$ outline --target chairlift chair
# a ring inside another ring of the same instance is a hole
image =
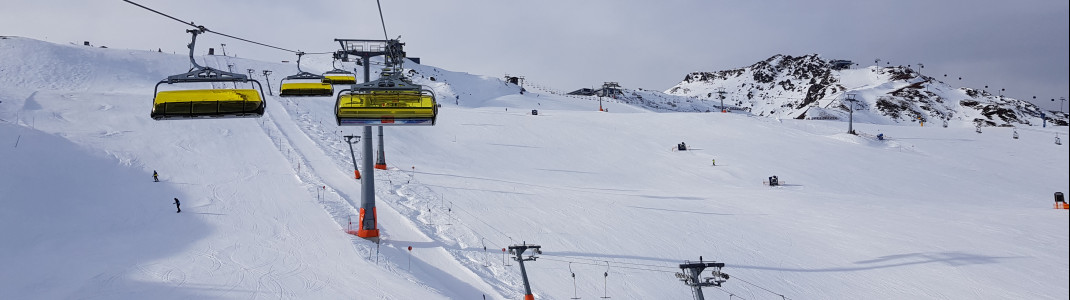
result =
[[[399,73],[384,69],[382,76],[377,80],[365,83],[354,85],[352,89],[346,89],[339,92],[335,107],[336,121],[339,126],[433,126],[436,121],[438,107],[434,93],[420,85],[411,82]]]
[[[351,85],[356,83],[356,78],[354,73],[349,71],[344,70],[334,66],[334,69],[324,73],[322,82],[334,85]],[[334,61],[337,62],[337,59]],[[333,61],[332,64],[333,67]]]
[[[193,67],[189,72],[170,76],[156,84],[154,91],[153,106],[150,116],[156,120],[179,119],[214,118],[236,118],[259,117],[263,115],[266,107],[260,83],[243,74],[227,72],[197,64],[193,56],[197,35],[208,31],[203,27],[186,31],[192,34],[192,40],[188,47],[190,51],[189,57]],[[234,83],[233,88],[223,88],[193,89],[160,91],[160,86],[165,83],[169,85],[179,83]],[[250,82],[255,83],[256,89],[238,89],[236,83],[246,83]]]
[[[356,83],[355,73],[340,69],[334,69],[323,74],[324,79],[321,81],[334,85],[351,85]]]
[[[295,75],[287,76],[282,80],[280,90],[280,96],[287,97],[303,97],[330,96],[334,95],[333,86],[329,83],[325,82],[325,77],[307,72],[301,70],[300,65],[301,57],[306,53],[298,52],[297,66],[299,73]]]

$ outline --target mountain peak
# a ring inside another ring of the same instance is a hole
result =
[[[955,88],[943,82],[924,75],[909,66],[850,68],[856,65],[848,61],[823,59],[818,53],[798,56],[778,54],[746,67],[712,72],[691,72],[679,83],[664,93],[705,101],[713,101],[708,105],[719,111],[722,100],[727,109],[747,111],[760,116],[786,117],[801,119],[846,119],[851,110],[847,98],[850,93],[856,101],[854,120],[883,124],[930,122],[964,122],[984,126],[1040,125],[1045,119],[1054,124],[1067,125],[1067,114],[1054,111],[1043,111],[1034,104],[972,88]],[[698,111],[708,110],[700,107]]]

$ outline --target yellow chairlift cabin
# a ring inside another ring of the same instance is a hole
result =
[[[433,126],[436,121],[438,108],[433,91],[411,82],[399,73],[384,69],[379,79],[370,82],[354,85],[352,89],[345,89],[340,92],[335,105],[336,122],[340,126]]]
[[[232,73],[198,65],[193,56],[197,34],[203,33],[207,30],[203,27],[186,31],[192,34],[192,40],[188,47],[190,51],[190,60],[193,66],[189,72],[170,76],[156,84],[154,91],[153,106],[150,116],[156,120],[212,118],[240,118],[259,117],[263,115],[266,107],[260,83],[243,74]],[[184,89],[160,91],[160,86],[165,83],[169,85],[176,84],[199,84],[209,87],[204,89]],[[242,89],[237,88],[238,83],[246,83],[255,84],[256,88]],[[222,88],[216,88],[217,84],[221,84]]]
[[[335,66],[334,69],[326,72],[323,75],[324,79],[323,80],[324,83],[328,83],[334,85],[351,85],[356,83],[355,73],[351,72],[341,69]],[[332,64],[333,67],[334,62],[337,62],[337,58]]]
[[[334,95],[333,85],[324,82],[325,77],[302,71],[300,67],[301,56],[306,53],[298,52],[297,66],[299,73],[295,75],[287,76],[282,80],[280,90],[280,96],[285,97],[292,97],[297,96],[301,97],[324,96],[330,96]]]

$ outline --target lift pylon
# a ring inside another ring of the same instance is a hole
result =
[[[701,288],[707,286],[714,286],[718,287],[729,278],[729,275],[721,272],[721,270],[725,265],[724,263],[708,262],[704,262],[700,255],[700,261],[696,262],[686,261],[678,266],[683,270],[683,273],[676,273],[676,277],[692,288],[693,292],[693,297],[698,300],[704,300],[704,296],[702,292]],[[701,278],[701,274],[705,268],[713,268],[712,277]]]
[[[526,244],[524,241],[522,244],[518,245],[508,246],[509,253],[515,255],[514,261],[515,259],[519,264],[524,285],[525,291],[525,296],[524,300],[534,300],[534,297],[531,291],[530,284],[526,272],[524,261],[535,261],[537,258],[536,254],[542,254],[541,250],[541,246],[537,245]],[[526,258],[522,256],[528,249],[532,249],[532,254]]]

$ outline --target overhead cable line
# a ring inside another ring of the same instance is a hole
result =
[[[563,255],[555,255],[552,253],[546,254],[548,253],[543,253],[544,256],[548,255],[566,258],[575,259],[587,260],[601,262],[611,262],[616,264],[620,264],[641,266],[661,268],[674,269],[680,269],[675,266],[668,266],[648,264],[634,263],[623,262],[617,261],[612,261],[604,259],[596,259],[580,257]]]
[[[764,287],[755,284],[742,279],[736,276],[732,276],[732,279],[737,280],[756,287],[765,291],[781,297],[783,299],[791,299],[782,294],[777,293]]]
[[[137,3],[129,0],[123,0],[123,1],[134,5],[171,19],[186,25],[197,28],[199,30],[212,33],[233,39],[242,41],[262,46],[293,53],[300,53],[301,51],[292,50],[258,42],[211,30],[202,25],[197,25],[193,22],[188,22],[169,15]],[[334,52],[327,52],[307,53],[307,52],[303,54],[330,54]]]
[[[389,37],[385,26],[385,21],[383,17],[382,11],[381,4],[379,0],[376,0],[379,13],[382,26],[384,33],[384,39],[389,41]]]
[[[725,293],[729,294],[731,300],[732,299],[738,298],[742,300],[746,300],[747,299],[740,296],[726,290],[721,287],[717,286],[715,287],[719,290],[720,290]]]
[[[616,266],[613,268],[618,268],[627,269],[647,271],[655,272],[672,273],[676,273],[673,271],[669,271],[652,269],[644,268],[631,267],[621,266]],[[539,257],[542,259],[561,262],[581,264],[597,266],[606,266],[603,264],[599,264],[583,262],[580,262],[549,258],[545,257]]]

